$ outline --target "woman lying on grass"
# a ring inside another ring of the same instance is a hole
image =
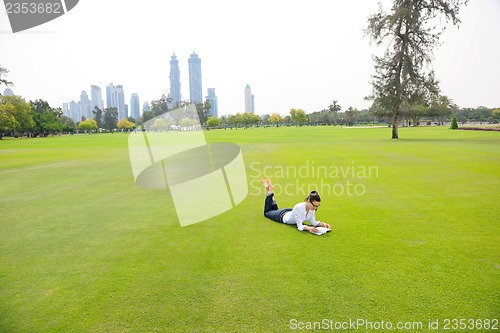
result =
[[[319,208],[321,199],[316,191],[312,191],[304,201],[295,205],[293,209],[288,208],[278,209],[278,206],[274,197],[274,187],[270,179],[260,179],[266,190],[266,196],[264,210],[264,215],[268,218],[274,221],[286,224],[297,225],[298,230],[302,231],[305,230],[314,233],[318,233],[320,231],[316,227],[322,227],[327,229],[331,229],[330,225],[326,223],[315,220],[315,211]],[[302,223],[309,220],[310,226],[302,224]]]

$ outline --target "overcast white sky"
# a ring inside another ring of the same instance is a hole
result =
[[[126,104],[130,102],[130,93],[139,93],[141,103],[158,98],[169,89],[170,56],[174,53],[179,57],[182,99],[189,99],[188,56],[195,50],[202,62],[203,95],[207,88],[215,88],[219,103],[219,115],[244,112],[244,87],[249,84],[255,97],[255,110],[257,114],[279,113],[286,116],[291,108],[302,108],[308,113],[326,108],[335,98],[344,110],[350,106],[360,109],[370,106],[363,98],[371,92],[370,75],[373,71],[372,54],[377,51],[363,35],[368,16],[377,9],[376,0],[339,1],[327,0],[250,1],[196,0],[161,1],[81,0],[77,6],[62,17],[24,32],[12,34],[4,6],[0,6],[0,65],[11,71],[6,78],[14,82],[13,92],[30,100],[45,99],[54,107],[62,107],[62,102],[77,101],[83,89],[90,95],[90,84],[100,85],[105,98],[105,86],[111,82],[124,85]],[[469,6],[463,8],[460,16],[462,23],[459,29],[450,25],[442,39],[443,45],[435,51],[434,67],[443,92],[461,107],[500,107],[500,0],[470,0]]]

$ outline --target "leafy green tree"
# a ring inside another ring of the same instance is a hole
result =
[[[350,106],[345,112],[346,120],[349,126],[357,125],[357,122],[360,112],[359,110]]]
[[[152,111],[144,111],[142,115],[142,123],[145,123],[150,120],[154,118],[155,117]]]
[[[301,125],[307,122],[308,120],[307,116],[304,110],[300,109],[296,109],[292,108],[291,110],[290,108],[290,114],[292,119],[295,124]]]
[[[36,136],[41,135],[46,136],[50,133],[58,132],[62,131],[63,127],[60,117],[63,114],[59,108],[52,108],[46,100],[38,99],[34,101],[30,101],[31,107],[31,115],[35,124],[34,125],[34,135]]]
[[[173,127],[171,126],[176,124],[176,121],[171,118],[172,117],[167,116],[163,116],[161,117],[157,117],[154,121],[150,126],[150,127],[146,129],[150,130],[161,131],[169,130]]]
[[[494,108],[496,109],[492,109],[491,112],[492,116],[496,121],[500,120],[500,108]]]
[[[439,96],[438,98],[433,101],[431,105],[428,109],[428,116],[433,117],[434,117],[439,120],[442,125],[445,120],[445,119],[449,119],[448,117],[452,115],[451,107],[451,103],[450,99],[446,96]]]
[[[89,133],[89,134],[93,131],[97,129],[98,127],[97,123],[95,119],[87,119],[82,121],[81,121],[79,125],[79,128]]]
[[[227,119],[227,123],[231,125],[233,125],[237,127],[240,122],[241,124],[241,114],[239,113],[235,114],[233,114],[228,116]]]
[[[71,133],[75,132],[76,128],[76,126],[72,118],[63,115],[60,119],[62,124],[63,124],[63,129],[61,129],[65,132],[69,132]]]
[[[209,116],[206,123],[208,127],[216,127],[220,125],[221,121],[219,118],[213,116]]]
[[[171,98],[169,98],[164,94],[157,100],[155,100],[151,101],[151,112],[153,116],[150,119],[144,120],[144,113],[143,116],[143,121],[146,122],[146,121],[163,114],[169,111],[169,106],[171,102]]]
[[[246,112],[240,115],[241,119],[240,123],[241,123],[246,126],[249,126],[257,124],[260,122],[260,118],[259,116],[249,112]]]
[[[200,103],[196,104],[196,107],[199,119],[201,123],[202,124],[206,124],[207,121],[211,110],[211,106],[208,100],[203,103]]]
[[[283,122],[284,118],[280,115],[276,113],[274,113],[269,116],[269,122],[277,126],[278,126],[279,123]]]
[[[196,119],[188,118],[190,117],[185,117],[180,120],[180,126],[185,127],[189,127],[198,125],[198,121]]]
[[[270,124],[269,117],[270,119],[270,115],[268,114],[266,114],[262,116],[261,119],[261,124],[264,125],[268,125]]]
[[[95,120],[98,127],[99,128],[103,128],[103,111],[97,106],[96,105],[92,111]]]
[[[117,123],[117,127],[122,130],[128,131],[134,128],[135,124],[130,121],[126,118],[122,118],[124,119],[120,119]]]
[[[383,121],[387,123],[390,123],[390,121],[392,113],[390,109],[388,108],[383,107],[379,104],[375,103],[373,103],[371,107],[369,109],[369,114],[375,117],[380,121],[382,120]]]
[[[31,104],[25,101],[22,97],[14,95],[15,96],[0,96],[0,110],[1,115],[0,126],[0,133],[11,132],[15,135],[19,132],[27,132],[32,130],[35,125],[31,113]]]
[[[477,118],[481,124],[486,121],[490,118],[492,114],[490,109],[484,106],[479,106],[476,110],[475,112],[477,116]]]
[[[19,124],[15,117],[15,110],[13,105],[9,103],[10,104],[0,104],[0,139],[4,138],[3,137],[3,133],[13,131],[17,128],[19,128]]]
[[[421,117],[428,113],[428,107],[424,105],[417,102],[410,104],[407,101],[403,102],[400,108],[400,115],[405,118],[407,124],[410,125],[410,122],[413,126],[417,126]]]
[[[107,129],[108,130],[112,130],[116,128],[117,127],[118,117],[118,112],[116,107],[112,107],[110,108],[105,108],[104,112],[103,123],[103,128]]]
[[[50,133],[60,132],[63,130],[63,126],[61,120],[54,115],[56,114],[47,112],[47,113],[42,114],[40,118],[43,129],[43,133],[46,135]]]
[[[219,119],[220,119],[220,124],[221,126],[225,126],[227,123],[227,117],[226,115],[222,115]]]
[[[331,104],[328,107],[329,114],[326,114],[330,116],[326,119],[325,119],[327,123],[333,122],[334,125],[338,124],[337,123],[338,114],[341,110],[341,106],[339,105],[337,100],[333,100]]]
[[[377,104],[392,111],[392,138],[397,140],[400,106],[406,101],[411,104],[415,100],[437,95],[439,91],[438,83],[434,77],[434,73],[431,67],[433,48],[439,45],[439,37],[446,27],[441,22],[446,23],[451,20],[454,25],[459,23],[458,15],[460,7],[468,2],[466,0],[393,0],[393,5],[390,13],[384,12],[381,5],[376,13],[369,17],[366,33],[376,45],[387,44],[384,56],[374,56],[375,73],[372,77],[373,94],[369,98]]]

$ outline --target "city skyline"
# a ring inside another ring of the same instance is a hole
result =
[[[374,69],[372,56],[382,54],[384,50],[371,44],[364,34],[369,16],[377,11],[377,1],[363,0],[355,2],[315,2],[311,4],[291,2],[284,6],[272,2],[256,1],[244,13],[233,4],[225,4],[225,12],[213,12],[210,18],[212,24],[204,24],[204,14],[214,8],[204,1],[165,3],[159,2],[137,7],[125,2],[87,0],[61,18],[23,32],[12,34],[5,11],[0,9],[0,53],[1,65],[9,70],[7,80],[14,82],[13,91],[27,100],[45,99],[55,108],[79,96],[82,89],[88,90],[88,84],[95,84],[104,89],[108,82],[120,83],[125,87],[127,102],[131,92],[137,92],[144,102],[158,99],[169,90],[169,59],[174,51],[181,60],[180,82],[189,82],[186,60],[194,49],[203,59],[203,87],[216,87],[219,100],[219,116],[245,111],[242,87],[249,83],[258,97],[257,114],[288,114],[291,108],[300,108],[309,113],[325,108],[335,99],[344,110],[350,106],[360,109],[368,108],[371,103],[363,98],[372,92],[370,82]],[[500,103],[496,80],[500,73],[500,65],[496,59],[500,46],[487,37],[500,34],[498,22],[500,1],[476,0],[461,9],[459,26],[448,25],[441,38],[442,45],[435,49],[433,66],[443,94],[449,96],[459,107],[498,107]],[[156,23],[164,19],[164,12],[188,12],[193,8],[197,8],[187,25],[185,18],[172,15],[160,30]],[[97,52],[78,52],[83,44],[91,44]],[[181,93],[188,100],[189,87],[184,83]],[[383,7],[390,8],[391,1],[381,0]],[[104,38],[112,31],[120,31],[112,38]],[[143,47],[132,46],[131,40],[139,41]],[[93,17],[94,24],[88,24],[88,17]],[[255,26],[256,16],[262,24]],[[109,15],[118,9],[120,15]]]
[[[125,104],[125,90],[123,85],[116,85],[109,83],[106,87],[106,108],[113,107],[117,109],[119,119],[130,117],[136,119],[142,116],[144,111],[149,111],[149,101],[144,103],[141,111],[140,106],[140,98],[138,93],[131,93],[130,98],[130,104]],[[80,121],[81,117],[92,118],[94,108],[98,107],[103,111],[105,110],[101,87],[91,83],[90,88],[90,100],[87,95],[86,90],[82,90],[79,102],[72,101],[63,103],[63,114],[69,116],[75,121]],[[207,99],[213,107],[209,115],[218,115],[217,102],[217,97],[215,94],[215,88],[208,88],[206,99],[203,99],[202,88],[201,61],[198,55],[193,51],[188,60],[190,99],[190,103],[202,103]],[[169,75],[170,89],[167,93],[171,100],[169,107],[173,108],[182,101],[180,90],[181,85],[180,78],[180,70],[179,61],[175,53],[171,56],[170,65],[170,77]]]

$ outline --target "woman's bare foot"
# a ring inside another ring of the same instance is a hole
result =
[[[266,178],[268,179],[261,179],[261,182],[265,188],[268,195],[273,193],[274,189],[274,184],[273,186],[270,178]]]
[[[269,191],[269,184],[267,179],[261,179],[261,182],[265,188],[268,193]]]
[[[269,193],[273,193],[274,189],[274,185],[272,185],[272,182],[270,178],[267,178],[267,183],[268,185],[267,190]]]

